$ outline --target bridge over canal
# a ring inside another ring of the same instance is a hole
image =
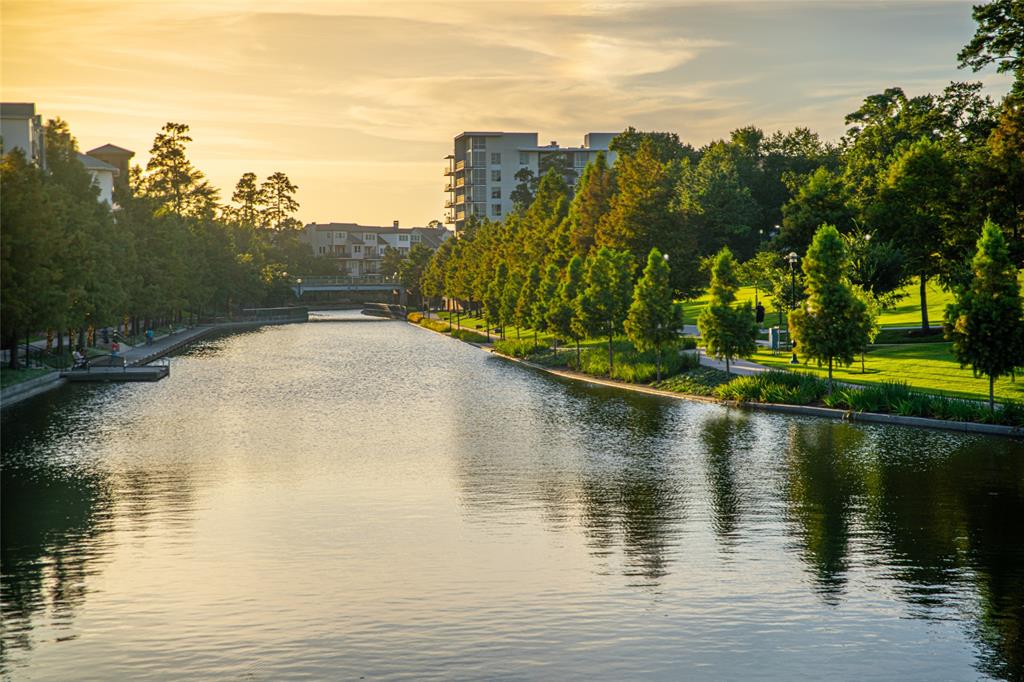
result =
[[[352,294],[354,299],[394,302],[404,305],[406,301],[406,291],[396,277],[379,274],[356,275],[303,276],[294,278],[291,288],[298,299],[302,300],[304,295],[314,294]]]

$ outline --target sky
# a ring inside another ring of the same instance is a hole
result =
[[[136,151],[135,161],[144,165],[155,134],[169,120],[191,126],[190,158],[228,198],[239,177],[249,170],[263,177],[282,170],[299,186],[300,220],[417,225],[443,218],[443,157],[452,151],[452,137],[465,130],[538,131],[541,140],[577,146],[588,131],[671,130],[696,146],[727,136],[735,128],[753,124],[767,131],[806,126],[835,141],[844,133],[843,117],[869,95],[897,85],[911,94],[940,91],[950,80],[982,80],[995,98],[1009,90],[1009,77],[958,70],[955,55],[974,33],[970,2],[939,0],[653,2],[638,0],[407,2],[348,0],[102,0],[0,0],[3,102],[35,102],[38,114],[67,120],[83,151],[109,142]]]

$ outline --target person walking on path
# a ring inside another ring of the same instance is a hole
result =
[[[146,341],[147,345],[152,345],[154,338],[154,331],[150,328],[145,331]]]

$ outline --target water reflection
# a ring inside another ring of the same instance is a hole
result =
[[[80,657],[99,678],[145,677],[182,658],[184,676],[342,677],[376,673],[413,676],[429,669],[451,677],[516,676],[672,676],[680,669],[709,671],[707,678],[794,677],[811,668],[825,677],[972,677],[1022,678],[1024,640],[1024,452],[1012,441],[760,414],[620,392],[551,378],[483,355],[476,349],[400,325],[305,325],[225,338],[196,351],[161,385],[63,391],[3,415],[1,667],[62,679]],[[161,621],[160,648],[132,626]],[[112,664],[109,651],[129,652]]]

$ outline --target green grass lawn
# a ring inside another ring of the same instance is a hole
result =
[[[16,370],[12,370],[6,367],[0,368],[0,387],[6,387],[20,383],[54,371],[49,368],[23,368]]]
[[[916,280],[902,289],[906,296],[892,309],[881,311],[880,322],[881,327],[904,326],[919,326],[921,321],[919,287]],[[928,299],[929,321],[931,326],[941,325],[946,306],[953,301],[952,293],[943,290],[934,279],[928,285]],[[682,303],[685,324],[696,324],[697,317],[710,300],[710,296],[706,294],[696,299]],[[758,292],[758,297],[766,307],[766,326],[778,326],[778,313],[774,301],[762,292]],[[741,287],[737,293],[737,299],[740,303],[749,301],[753,304],[755,300],[755,291],[753,287]],[[782,327],[786,327],[786,316],[784,311]]]
[[[874,347],[865,357],[865,373],[861,373],[861,365],[859,360],[849,367],[836,367],[833,373],[836,380],[850,383],[867,384],[889,381],[904,381],[914,388],[931,393],[982,400],[988,397],[988,378],[975,378],[970,368],[961,369],[953,357],[948,342]],[[802,364],[790,366],[788,353],[773,356],[769,350],[760,348],[752,360],[766,366],[810,372],[820,376],[827,376],[827,367],[819,367],[813,362]],[[1013,382],[1008,377],[997,380],[994,391],[997,399],[1024,400],[1024,376]]]

